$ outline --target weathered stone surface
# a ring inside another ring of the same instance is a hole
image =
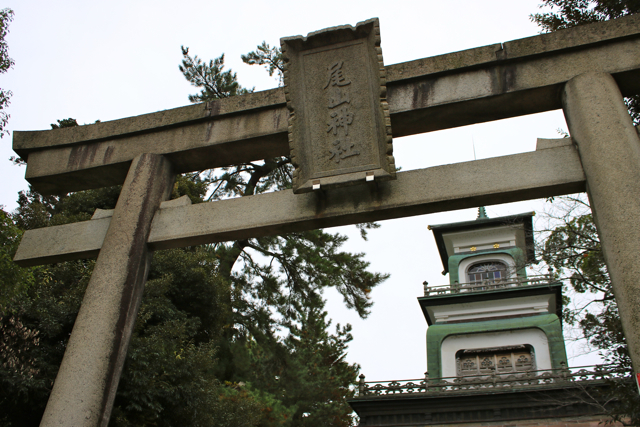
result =
[[[355,187],[338,189],[327,193],[323,201],[314,194],[294,195],[291,190],[188,206],[169,207],[178,201],[164,202],[153,221],[149,242],[151,250],[215,242],[378,220],[536,198],[583,191],[585,179],[576,150],[570,145],[540,151],[398,173],[398,180],[379,184],[378,192]],[[106,226],[97,223],[105,219],[26,231],[15,260],[20,266],[36,265],[62,260],[77,259],[95,256],[102,242],[98,236]],[[504,179],[504,170],[517,171],[509,181]],[[90,241],[85,238],[94,235]]]
[[[142,294],[151,258],[147,248],[147,241],[152,219],[161,201],[169,196],[174,176],[169,162],[160,155],[144,154],[134,158],[119,198],[71,335],[40,426],[107,426],[112,406]],[[110,220],[105,219],[86,221],[92,223]]]
[[[96,209],[91,220],[57,226],[25,231],[13,261],[23,267],[67,261],[71,260],[97,257],[102,246],[113,215],[114,210],[108,210]],[[191,205],[191,201],[186,195],[178,199],[161,202],[160,209]]]
[[[13,261],[23,267],[53,263],[85,258],[93,258],[97,257],[104,240],[111,221],[111,215],[106,217],[59,226],[47,227],[31,230],[27,230],[24,234]]]
[[[73,145],[66,145],[28,153],[26,179],[42,192],[73,191],[120,184],[124,181],[131,159],[142,152],[163,153],[172,163],[177,173],[185,172],[261,159],[286,154],[288,145],[286,135],[288,113],[283,103],[279,108],[272,109],[242,110],[237,115],[221,114],[207,121],[184,123],[180,126],[155,128],[152,132],[129,133],[122,137],[115,137],[105,140],[100,139]],[[60,130],[29,132],[34,139],[34,134],[54,134]],[[206,104],[198,104],[199,108],[206,112]],[[59,130],[82,129],[84,126]],[[21,140],[21,132],[14,139]]]
[[[540,150],[559,147],[573,144],[572,138],[562,138],[550,139],[538,138],[536,145],[536,150]]]
[[[20,156],[25,157],[33,150],[77,144],[92,141],[108,139],[139,133],[164,131],[176,126],[183,126],[212,120],[234,114],[248,114],[279,105],[284,107],[285,101],[282,89],[274,89],[192,105],[132,117],[69,128],[64,128],[46,131],[20,131],[13,141],[13,148]]]
[[[561,108],[560,95],[564,83],[576,75],[591,71],[600,71],[614,74],[623,92],[630,94],[640,92],[640,76],[638,72],[640,57],[636,54],[640,48],[640,38],[614,40],[609,44],[596,44],[583,46],[579,48],[553,51],[546,56],[537,54],[512,59],[505,53],[505,58],[476,67],[466,67],[447,73],[428,74],[405,83],[388,80],[388,101],[390,106],[394,137],[403,136],[552,110]],[[510,43],[504,43],[504,48],[496,50],[496,56],[506,51]]]
[[[161,203],[160,208],[161,209],[171,208],[184,206],[188,206],[192,204],[191,200],[188,195],[184,195],[179,198],[171,200],[167,200]]]
[[[376,18],[359,23],[354,28],[349,25],[331,28],[312,33],[305,37],[301,36],[282,38],[281,43],[285,67],[284,72],[285,94],[289,111],[289,132],[290,156],[294,166],[293,183],[294,193],[302,193],[321,188],[325,189],[358,183],[365,184],[367,175],[378,181],[395,178],[395,164],[392,154],[392,139],[388,105],[386,101],[386,88],[385,71],[380,44],[379,22]]]
[[[561,108],[560,94],[564,83],[577,75],[594,70],[613,74],[624,95],[640,90],[640,14],[619,19],[504,43],[393,65],[386,67],[389,106],[394,137],[408,135]],[[14,150],[23,157],[28,156],[27,179],[41,192],[72,191],[122,183],[131,160],[150,146],[154,152],[164,154],[174,163],[177,172],[191,171],[288,154],[287,131],[287,112],[283,89],[268,91],[136,117],[74,128],[33,132],[14,132]],[[46,154],[40,150],[51,146],[60,147]]]
[[[420,78],[426,75],[444,74],[465,69],[484,67],[505,60],[528,59],[537,55],[550,56],[561,51],[584,48],[596,43],[614,41],[627,36],[635,36],[639,33],[640,16],[629,16],[624,18],[586,25],[521,39],[474,48],[387,66],[387,83],[394,83],[413,78]]]
[[[588,184],[587,190],[617,304],[624,333],[635,372],[640,372],[640,289],[637,284],[640,273],[640,264],[637,259],[640,239],[640,141],[614,79],[609,75],[601,73],[589,73],[574,78],[567,83],[563,96],[564,111],[571,135],[577,146]]]
[[[92,220],[96,220],[105,218],[109,218],[113,216],[113,209],[101,209],[97,208],[91,218]]]
[[[585,181],[576,151],[572,145],[558,148],[398,173],[396,180],[379,183],[377,189],[354,187],[346,187],[327,192],[322,199],[313,194],[294,194],[290,191],[284,191],[160,211],[154,220],[148,244],[154,250],[220,241],[235,240],[252,237],[389,219],[523,200],[584,191]],[[517,171],[507,180],[503,179],[505,170]]]

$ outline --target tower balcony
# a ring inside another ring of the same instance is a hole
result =
[[[537,286],[546,286],[558,283],[551,275],[537,275],[527,277],[517,276],[509,278],[470,282],[431,286],[426,282],[423,283],[424,287],[424,297],[440,297],[450,295],[455,295],[472,293],[504,291],[508,289],[523,288]]]
[[[450,324],[464,322],[476,322],[503,319],[527,318],[531,322],[530,316],[554,314],[560,319],[562,315],[562,282],[557,280],[551,275],[526,276],[514,276],[509,277],[464,283],[456,283],[433,286],[424,285],[424,295],[417,298],[427,322],[429,326],[439,324]]]
[[[602,365],[584,366],[568,368],[563,361],[561,369],[549,369],[512,373],[499,373],[495,371],[488,375],[473,375],[437,378],[430,378],[427,371],[424,378],[403,380],[366,382],[364,374],[359,376],[358,393],[354,399],[400,395],[405,395],[453,393],[487,392],[491,389],[502,390],[546,388],[551,385],[567,387],[567,385],[596,384],[618,379],[631,378],[630,373],[613,366]]]
[[[356,396],[347,401],[360,417],[359,427],[440,426],[447,424],[473,426],[485,425],[544,425],[535,421],[571,420],[573,426],[577,419],[586,420],[600,419],[598,414],[608,413],[620,398],[612,392],[620,385],[632,381],[631,375],[612,367],[602,366],[567,368],[564,364],[561,369],[526,372],[507,376],[494,373],[488,376],[471,376],[440,378],[431,378],[427,375],[421,379],[379,382],[367,382],[361,374]],[[545,425],[561,426],[566,424],[553,422]]]

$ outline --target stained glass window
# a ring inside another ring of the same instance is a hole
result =
[[[485,262],[471,265],[468,271],[468,281],[472,284],[487,284],[489,285],[497,283],[507,278],[507,266],[501,262],[494,261],[490,262]]]

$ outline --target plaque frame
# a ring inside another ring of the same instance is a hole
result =
[[[379,22],[376,17],[359,23],[355,27],[348,25],[334,27],[310,33],[306,37],[300,36],[281,38],[281,44],[284,62],[284,91],[289,112],[288,133],[291,160],[294,167],[293,178],[293,192],[298,194],[320,189],[324,190],[354,184],[395,179],[396,171],[392,142],[392,134],[388,103],[386,99],[386,75],[382,55]]]

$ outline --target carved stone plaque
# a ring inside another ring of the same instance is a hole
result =
[[[291,159],[294,166],[293,187],[295,193],[388,179],[395,179],[395,163],[392,154],[392,137],[388,105],[386,101],[386,79],[380,44],[379,22],[377,18],[356,24],[355,28],[349,25],[331,28],[311,33],[306,37],[299,36],[280,39],[285,63],[284,79],[287,104],[290,113],[289,124],[289,139]]]

